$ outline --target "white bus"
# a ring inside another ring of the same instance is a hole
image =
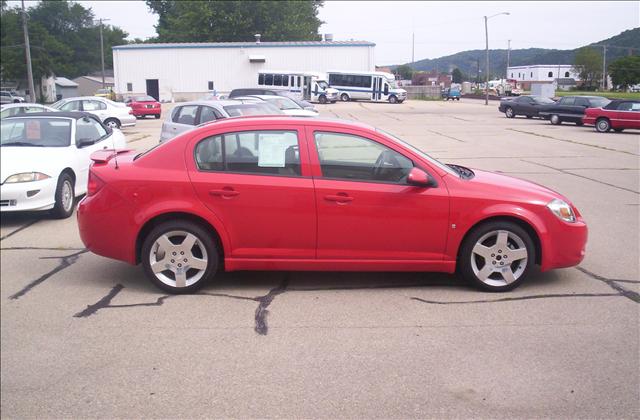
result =
[[[367,100],[379,102],[386,101],[393,103],[402,103],[407,97],[407,93],[404,89],[398,88],[394,74],[383,72],[358,72],[336,71],[327,71],[330,86],[338,90],[341,101],[358,100]]]
[[[265,70],[258,73],[258,87],[267,89],[287,91],[304,100],[324,104],[329,102],[334,103],[338,100],[338,90],[330,88],[325,77],[319,73],[294,71],[269,71]]]

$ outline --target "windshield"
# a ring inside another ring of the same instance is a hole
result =
[[[398,87],[397,83],[395,79],[386,79],[387,83],[389,84],[390,88],[395,89],[399,88]]]
[[[300,109],[302,108],[292,100],[286,97],[278,97],[276,98],[271,98],[267,99],[268,102],[276,107],[281,110]]]
[[[325,81],[317,81],[318,85],[321,89],[326,90],[328,87],[329,89],[329,84]]]
[[[33,147],[68,147],[71,143],[71,120],[67,119],[49,118],[38,117],[36,118],[13,118],[3,119],[1,123],[0,146]]]
[[[254,115],[274,115],[281,114],[280,110],[274,107],[267,104],[261,104],[258,103],[254,104],[244,104],[223,106],[224,109],[230,117],[234,117]]]
[[[63,100],[61,100],[56,102],[51,105],[50,106],[55,109],[60,109],[60,107],[67,101]]]
[[[133,96],[133,101],[140,102],[153,102],[157,101],[152,97],[150,96],[135,96],[134,98]]]
[[[538,96],[532,96],[532,97],[536,103],[541,104],[553,104],[556,102],[551,99],[546,97]]]
[[[376,131],[388,137],[397,141],[410,150],[428,161],[448,173],[456,176],[460,176],[460,174],[449,166],[444,164],[433,158],[424,152],[414,146],[399,138],[385,131],[376,128]]]

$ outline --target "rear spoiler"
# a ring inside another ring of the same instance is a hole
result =
[[[118,150],[112,149],[106,149],[100,150],[95,152],[91,154],[90,158],[94,163],[102,164],[106,163],[111,159],[117,156],[117,155],[126,153],[134,151],[134,149],[122,149]]]

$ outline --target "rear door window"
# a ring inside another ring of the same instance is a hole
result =
[[[181,107],[176,114],[174,118],[174,122],[181,124],[190,125],[196,125],[196,118],[198,107],[197,105],[187,105]]]

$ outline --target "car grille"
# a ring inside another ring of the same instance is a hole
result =
[[[0,200],[0,207],[4,207],[15,206],[17,205],[17,200]]]

